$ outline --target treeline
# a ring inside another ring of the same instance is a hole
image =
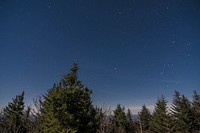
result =
[[[159,97],[155,105],[155,110],[151,113],[149,109],[143,104],[141,111],[138,114],[138,119],[134,120],[132,118],[131,110],[124,107],[119,104],[117,106],[114,110],[95,107],[92,104],[92,100],[90,96],[92,91],[85,86],[82,82],[78,80],[77,72],[78,70],[77,64],[74,63],[69,73],[63,76],[59,83],[53,85],[53,87],[46,92],[42,97],[34,101],[35,105],[34,109],[30,107],[25,107],[24,100],[24,92],[12,99],[12,101],[0,112],[0,132],[3,133],[200,133],[200,96],[195,90],[191,102],[188,98],[176,91],[173,97],[172,105],[168,107],[167,101],[164,96]]]

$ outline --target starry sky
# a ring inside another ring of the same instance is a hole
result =
[[[200,4],[200,0],[95,0],[10,0],[1,0],[0,3],[0,100],[0,107],[5,106],[16,95],[25,90],[25,104],[32,105],[32,99],[40,96],[53,86],[54,83],[59,82],[63,75],[68,72],[75,59],[79,66],[79,79],[93,91],[92,98],[94,105],[103,106],[115,106],[119,103],[127,107],[132,107],[136,110],[144,104],[150,107],[154,104],[158,96],[163,95],[170,101],[176,89],[185,95],[191,97],[194,90],[200,91]]]

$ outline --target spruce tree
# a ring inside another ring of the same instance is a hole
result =
[[[111,118],[112,114],[111,116],[112,112],[111,109],[101,108],[96,108],[96,114],[97,122],[98,126],[97,133],[112,133],[113,129],[112,116]]]
[[[44,96],[45,101],[44,102],[42,106],[43,107],[42,122],[43,122],[42,129],[43,127],[42,131],[45,133],[50,132],[65,132],[69,127],[63,125],[62,122],[66,116],[63,116],[62,118],[63,112],[62,108],[63,109],[64,108],[62,104],[64,104],[62,100],[62,95],[61,88],[57,86],[54,85],[52,89],[48,90],[48,92],[46,96]]]
[[[8,105],[3,109],[2,116],[1,126],[3,126],[0,128],[4,130],[1,132],[16,133],[26,133],[27,131],[26,126],[25,128],[24,117],[24,93],[23,91],[21,95],[17,95],[15,99],[12,100],[12,102],[8,103]]]
[[[168,133],[170,132],[170,128],[169,117],[167,110],[167,101],[166,101],[164,96],[160,96],[162,97],[158,98],[157,102],[155,106],[155,109],[153,113],[152,117],[150,121],[150,128],[152,132],[159,133]]]
[[[70,74],[64,75],[64,76],[59,83],[59,84],[54,85],[52,89],[50,89],[44,97],[44,101],[42,104],[43,108],[42,121],[45,123],[42,130],[45,132],[60,132],[71,133],[75,132],[80,133],[91,133],[96,132],[97,125],[96,118],[95,119],[96,112],[92,104],[91,100],[90,95],[92,91],[82,84],[82,82],[78,80],[77,74],[78,68],[77,64],[74,63],[69,73]]]
[[[43,108],[42,104],[43,105],[42,97],[38,97],[40,98],[34,99],[33,100],[35,106],[33,110],[32,108],[32,121],[33,119],[32,126],[32,132],[35,133],[41,133],[43,128],[44,122],[43,123],[42,118],[44,113]]]
[[[96,106],[96,118],[98,127],[97,132],[98,133],[104,132],[105,128],[105,123],[103,122],[105,122],[104,118],[105,120],[104,112],[103,114],[103,109],[101,108],[97,108]]]
[[[23,119],[23,124],[26,129],[26,132],[29,133],[33,133],[34,127],[35,129],[34,124],[34,120],[32,116],[32,111],[31,113],[32,109],[32,108],[28,106],[23,112],[23,117],[22,121]]]
[[[125,108],[123,106],[122,108],[120,104],[119,103],[114,111],[113,121],[114,125],[114,131],[117,133],[126,133],[126,129],[127,121],[125,112]]]
[[[127,112],[126,116],[127,120],[126,129],[126,133],[134,133],[135,131],[135,127],[132,119],[132,115],[130,109],[128,109]]]
[[[195,130],[200,130],[200,95],[196,93],[198,92],[194,91],[192,103],[192,107],[194,118],[194,122],[195,128],[194,126]]]
[[[0,111],[0,131],[4,131],[4,126],[5,128],[4,121],[5,121],[4,118],[3,113],[4,112]]]
[[[191,107],[191,103],[190,102],[185,96],[180,94],[180,92],[176,91],[175,92],[175,93],[172,104],[171,110],[172,114],[173,122],[174,127],[172,128],[176,131],[183,132],[192,132],[194,129],[194,119]]]
[[[139,116],[142,130],[145,131],[149,131],[149,127],[151,127],[149,125],[151,117],[151,115],[149,109],[145,106],[147,105],[143,105],[141,111],[139,112]]]

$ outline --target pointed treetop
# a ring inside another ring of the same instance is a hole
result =
[[[77,87],[82,88],[85,86],[81,83],[82,82],[78,80],[77,72],[78,70],[78,65],[74,62],[71,68],[69,73],[65,75],[64,74],[63,80],[62,78],[60,83],[62,87],[63,85],[64,88],[69,87]]]
[[[70,70],[70,74],[73,73],[77,73],[78,69],[78,67],[77,63],[74,62]]]

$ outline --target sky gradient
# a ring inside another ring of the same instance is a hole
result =
[[[98,0],[31,0],[27,1],[23,0],[1,0],[0,3],[0,71],[0,108],[4,106],[16,95],[25,90],[25,100],[26,104],[32,104],[32,99],[40,96],[43,94],[62,78],[63,74],[68,73],[71,66],[74,60],[79,64],[79,78],[88,88],[93,90],[92,98],[95,105],[102,106],[115,106],[119,103],[125,106],[138,108],[145,104],[152,106],[160,95],[164,95],[169,102],[171,100],[175,90],[179,91],[190,98],[194,90],[200,91],[200,4],[200,0]]]

